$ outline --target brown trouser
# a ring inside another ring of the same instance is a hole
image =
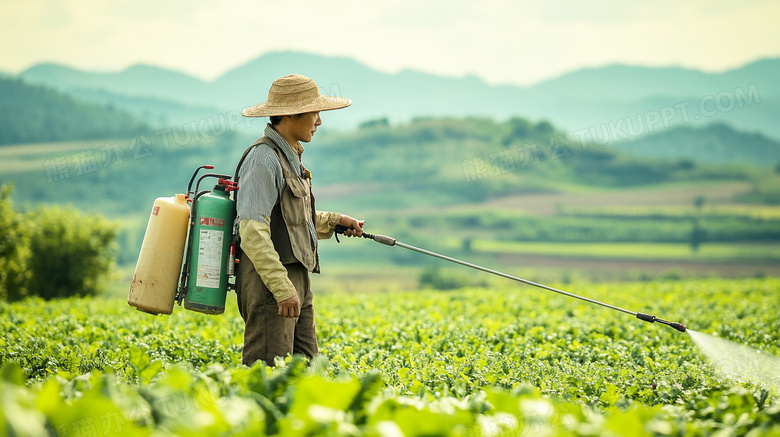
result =
[[[237,300],[240,314],[245,322],[243,361],[244,365],[251,366],[256,360],[262,360],[270,366],[274,366],[274,358],[295,354],[301,354],[309,358],[316,356],[318,352],[313,306],[313,298],[311,290],[308,271],[303,265],[298,263],[285,265],[289,278],[298,292],[301,303],[301,312],[299,318],[288,318],[278,315],[278,305],[272,294],[263,282],[248,257],[242,252],[236,275]]]

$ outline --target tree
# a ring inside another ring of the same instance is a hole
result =
[[[698,251],[699,247],[706,237],[706,230],[701,227],[700,223],[698,218],[694,218],[690,236],[690,246],[692,251],[694,252]]]
[[[551,123],[545,120],[543,120],[536,124],[534,128],[534,133],[537,137],[542,138],[547,138],[551,137],[555,135],[555,129]]]
[[[420,274],[418,278],[419,285],[423,288],[430,288],[440,290],[451,290],[465,287],[469,285],[469,278],[463,274],[454,274],[450,271],[443,272],[439,267],[426,267]]]
[[[705,196],[701,195],[697,195],[693,200],[693,203],[697,211],[700,211],[704,204],[706,200]]]
[[[513,117],[505,123],[508,129],[501,142],[504,147],[508,146],[515,142],[521,141],[529,138],[534,130],[534,124],[527,120],[519,117]]]
[[[387,117],[369,120],[363,122],[359,124],[359,129],[368,129],[376,127],[389,127],[390,123]]]
[[[11,199],[11,194],[14,186],[3,185],[0,189],[0,300],[13,301],[23,298],[27,293],[26,285],[30,277],[30,273],[27,268],[28,260],[30,256],[29,245],[29,237],[26,231],[22,217],[14,211]]]
[[[85,215],[71,207],[48,206],[39,208],[27,214],[30,225],[30,245],[31,257],[29,263],[31,275],[28,287],[29,294],[49,298],[98,294],[103,281],[113,266],[115,258],[114,240],[117,234],[116,225],[99,215]]]

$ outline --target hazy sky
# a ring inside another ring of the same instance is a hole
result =
[[[529,84],[586,66],[622,63],[658,66],[676,65],[717,72],[767,57],[780,57],[780,0],[733,1],[675,0],[640,1],[622,0],[570,1],[449,1],[401,0],[382,2],[343,0],[277,0],[272,2],[249,0],[1,0],[0,5],[0,71],[17,73],[39,62],[57,62],[88,70],[116,71],[136,63],[149,63],[211,79],[266,52],[288,50],[352,57],[376,69],[392,72],[407,68],[451,76],[474,74],[492,83]]]

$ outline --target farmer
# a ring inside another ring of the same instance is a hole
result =
[[[242,111],[245,117],[271,117],[263,136],[249,148],[239,164],[238,175],[240,189],[237,193],[237,216],[235,224],[239,236],[240,250],[236,279],[239,311],[245,323],[243,357],[243,364],[250,366],[259,359],[272,366],[275,358],[297,353],[312,358],[318,354],[318,349],[309,272],[319,273],[319,260],[317,252],[317,239],[331,238],[338,223],[350,229],[344,233],[348,236],[362,236],[362,224],[352,217],[334,212],[316,211],[311,190],[311,174],[302,163],[303,143],[309,143],[321,123],[320,112],[343,108],[352,104],[350,99],[322,95],[314,81],[303,75],[287,75],[273,82],[266,102]]]

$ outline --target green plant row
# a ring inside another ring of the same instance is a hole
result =
[[[625,409],[611,408],[601,412],[580,403],[542,395],[538,389],[526,384],[511,390],[489,388],[461,399],[449,396],[427,399],[400,395],[386,388],[379,373],[373,372],[357,377],[328,378],[315,364],[308,370],[303,359],[294,358],[272,370],[263,364],[247,368],[226,369],[215,364],[200,372],[183,365],[173,366],[163,373],[146,372],[152,377],[144,384],[125,384],[110,372],[97,371],[69,380],[52,377],[41,383],[26,388],[21,368],[9,364],[0,369],[0,431],[13,436],[64,436],[99,435],[148,436],[255,436],[270,435],[293,436],[483,436],[536,434],[554,436],[620,435],[625,436],[667,435],[704,436],[715,432],[736,435],[749,428],[752,435],[774,435],[780,431],[780,405],[766,406],[745,389],[737,387],[721,392],[698,404],[700,410],[689,416],[679,408],[653,407],[634,405]],[[615,397],[615,390],[607,390],[605,397]]]
[[[321,356],[305,371],[302,361],[288,359],[274,371],[262,366],[247,368],[240,364],[243,326],[232,299],[224,316],[208,316],[176,308],[173,315],[155,317],[135,310],[121,300],[74,298],[55,301],[32,299],[0,306],[0,363],[6,364],[2,401],[4,426],[21,426],[16,418],[29,417],[25,421],[77,436],[81,426],[96,426],[94,436],[109,432],[110,420],[125,424],[122,432],[220,436],[226,429],[284,435],[403,435],[457,435],[498,435],[506,429],[518,434],[538,429],[545,435],[706,435],[721,431],[729,435],[773,435],[780,421],[776,388],[761,381],[722,378],[683,332],[524,285],[432,292],[353,294],[334,293],[316,296]],[[780,356],[779,280],[767,278],[747,280],[720,280],[578,285],[572,292],[626,308],[685,323],[690,328],[755,348],[759,353]],[[205,405],[193,408],[192,398]]]

